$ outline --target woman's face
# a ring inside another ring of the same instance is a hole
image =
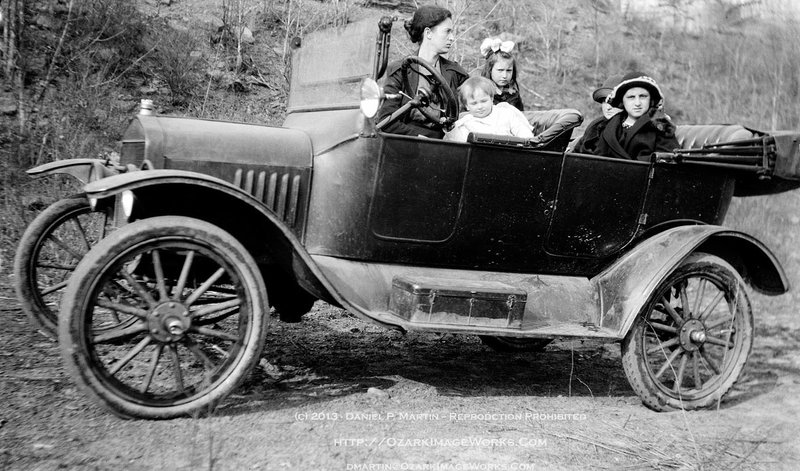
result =
[[[650,107],[650,94],[647,89],[640,87],[633,87],[628,89],[623,96],[623,105],[624,109],[630,117],[637,119],[646,113]]]
[[[427,42],[428,46],[439,54],[444,54],[448,53],[455,39],[453,32],[453,22],[451,18],[447,18],[437,25],[431,28],[426,28],[425,33],[423,38],[423,42]]]
[[[493,66],[491,72],[491,80],[499,87],[503,88],[508,86],[511,80],[514,71],[512,59],[498,58],[498,59]]]

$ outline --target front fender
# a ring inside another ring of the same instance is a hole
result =
[[[103,159],[93,159],[84,158],[80,159],[69,159],[52,162],[35,167],[26,171],[27,174],[33,177],[37,177],[54,174],[65,174],[73,177],[84,184],[118,174],[119,170],[109,165],[107,160]]]
[[[680,226],[664,231],[640,243],[593,279],[599,291],[600,302],[601,326],[617,332],[619,338],[624,337],[638,314],[656,289],[678,266],[692,252],[705,252],[719,256],[729,262],[754,289],[769,294],[782,294],[789,290],[788,280],[780,264],[768,248],[751,236],[741,232],[711,225]]]
[[[205,220],[229,232],[241,242],[262,266],[278,265],[302,286],[324,300],[339,305],[352,312],[365,317],[357,307],[348,302],[328,279],[309,255],[296,232],[259,200],[233,184],[215,177],[188,171],[162,169],[122,174],[93,182],[85,186],[87,198],[100,200],[126,191],[131,191],[136,199],[134,214],[137,218],[151,217],[163,215],[182,215]],[[392,327],[374,319],[369,320]]]
[[[161,170],[155,169],[144,172],[127,173],[111,176],[105,179],[97,180],[87,184],[84,189],[88,197],[102,199],[119,193],[126,190],[135,190],[139,188],[157,185],[183,182],[189,184],[206,184],[210,186],[217,186],[227,193],[239,194],[243,197],[248,197],[257,203],[251,196],[240,189],[224,180],[207,175],[194,172],[179,170]]]

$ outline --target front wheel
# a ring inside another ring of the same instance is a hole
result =
[[[737,381],[751,349],[753,337],[753,320],[750,302],[742,279],[735,269],[719,257],[698,253],[690,256],[660,285],[636,320],[622,344],[623,367],[631,385],[646,406],[658,411],[702,409],[715,406]]]
[[[96,245],[77,266],[64,293],[59,330],[61,350],[68,371],[81,388],[95,400],[121,417],[157,419],[208,413],[240,383],[258,361],[266,334],[269,307],[263,280],[255,261],[235,238],[216,226],[192,218],[169,216],[137,221],[116,231]],[[113,322],[120,313],[135,316],[138,321],[123,329],[103,331],[102,326]]]
[[[28,227],[20,240],[14,261],[15,289],[22,308],[34,325],[47,335],[53,337],[57,337],[58,315],[58,308],[61,296],[69,278],[80,260],[92,247],[110,231],[110,218],[108,212],[93,212],[85,196],[79,195],[60,200],[48,207],[38,215]]]

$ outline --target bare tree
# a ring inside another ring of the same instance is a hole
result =
[[[22,42],[22,36],[25,24],[24,19],[26,0],[3,0],[1,12],[2,17],[3,31],[2,55],[3,63],[3,78],[5,83],[13,86],[18,98],[18,117],[20,132],[24,131],[25,121],[25,115],[23,105],[24,96],[23,75],[21,68],[19,47]]]
[[[60,38],[54,51],[44,80],[37,95],[34,99],[34,102],[40,102],[44,96],[46,90],[52,80],[58,58],[64,45],[64,41],[67,35],[71,21],[73,12],[74,0],[69,0],[67,18],[64,24]]]
[[[3,0],[0,15],[0,20],[3,26],[3,42],[2,46],[3,62],[3,73],[6,80],[12,81],[15,73],[18,47],[23,29],[24,19],[25,0]]]
[[[235,69],[238,73],[242,70],[243,62],[243,37],[246,27],[246,21],[245,17],[249,13],[250,7],[247,0],[223,0],[223,22],[229,29],[229,31],[232,35],[235,42],[236,51],[235,62]]]

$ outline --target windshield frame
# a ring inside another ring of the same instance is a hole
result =
[[[379,56],[385,56],[385,52],[381,55],[383,41],[388,46],[391,24],[386,28],[384,19],[373,17],[342,26],[336,26],[313,32],[304,37],[300,46],[295,48],[292,53],[290,89],[287,104],[287,113],[307,111],[349,109],[359,108],[360,103],[360,86],[363,79],[374,78],[379,68]]]

